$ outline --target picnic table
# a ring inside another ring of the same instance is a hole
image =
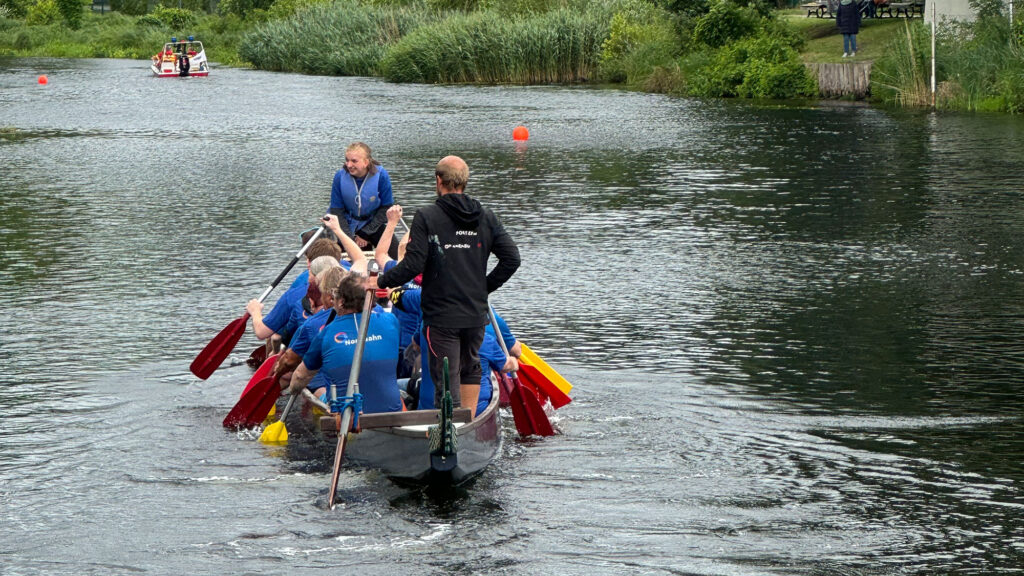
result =
[[[886,14],[891,17],[901,17],[912,18],[915,16],[923,16],[924,12],[924,2],[920,1],[900,2],[892,2],[888,0],[877,5],[877,16],[881,17]]]

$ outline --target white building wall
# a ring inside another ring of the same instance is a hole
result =
[[[934,4],[936,18],[940,24],[945,20],[955,20],[970,21],[974,19],[974,11],[970,8],[968,0],[926,0],[924,16],[925,21],[931,22],[932,16],[932,4]]]

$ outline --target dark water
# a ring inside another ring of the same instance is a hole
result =
[[[1004,116],[929,115],[841,105],[799,107],[682,100],[644,94],[564,88],[398,86],[367,79],[307,77],[218,68],[208,79],[154,80],[138,61],[0,60],[0,375],[0,573],[7,574],[1019,574],[1024,573],[1024,218],[1023,120]],[[524,266],[494,300],[521,337],[574,383],[574,402],[557,414],[563,436],[521,443],[508,422],[503,453],[467,491],[452,495],[425,494],[398,487],[370,470],[346,470],[341,476],[341,507],[325,510],[331,448],[297,441],[286,450],[259,445],[255,433],[226,433],[219,424],[251,372],[241,363],[254,341],[244,339],[230,365],[203,382],[187,372],[193,356],[275,277],[328,203],[330,178],[352,140],[368,141],[390,171],[400,203],[412,209],[431,201],[435,160],[451,152],[465,156],[472,169],[470,192],[497,210],[520,244]],[[528,125],[533,137],[524,147],[510,141],[515,125]]]

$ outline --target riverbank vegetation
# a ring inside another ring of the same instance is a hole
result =
[[[108,0],[113,11],[97,12],[79,0],[0,0],[0,55],[78,57],[149,58],[171,35],[194,35],[205,43],[211,60],[225,64],[324,75],[371,75],[397,82],[460,83],[580,83],[613,84],[634,89],[697,97],[796,98],[816,96],[816,83],[805,63],[839,61],[839,37],[833,20],[801,17],[799,11],[779,9],[784,0],[222,0],[161,0],[174,5],[151,7],[146,0]],[[939,106],[945,109],[1024,111],[1024,65],[1020,48],[1021,26],[1013,31],[1001,11],[1004,0],[973,0],[980,18],[974,23],[943,27],[938,42]],[[931,103],[929,31],[920,20],[867,20],[860,36],[857,60],[873,59],[872,90],[874,99],[896,105],[921,106]]]

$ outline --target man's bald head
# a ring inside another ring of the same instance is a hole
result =
[[[438,162],[435,171],[438,187],[438,194],[453,192],[459,193],[463,192],[468,181],[469,173],[468,166],[464,160],[457,156],[451,155],[443,158]]]

